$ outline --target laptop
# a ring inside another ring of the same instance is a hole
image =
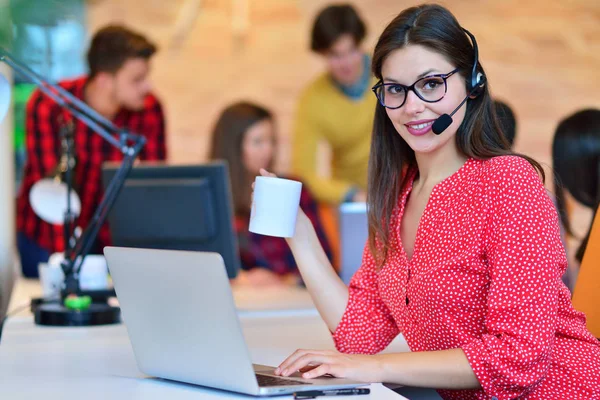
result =
[[[368,238],[368,227],[367,208],[366,203],[342,203],[339,208],[340,255],[341,253],[340,266],[340,277],[345,284],[349,284],[350,280],[361,265],[363,252]]]
[[[223,259],[218,253],[106,247],[104,251],[138,367],[145,374],[156,377],[257,396],[266,396],[288,394],[309,390],[363,387],[365,383],[335,378],[303,379],[299,377],[278,377],[273,374],[274,367],[253,365],[237,314],[231,289]]]

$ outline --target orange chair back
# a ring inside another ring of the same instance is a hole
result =
[[[587,318],[587,327],[595,337],[600,338],[600,212],[597,212],[592,228],[584,256],[581,264],[579,274],[573,292],[573,304],[576,309],[585,313]]]
[[[340,260],[340,249],[339,220],[337,208],[327,203],[321,203],[319,206],[319,214],[323,227],[331,248],[333,257],[332,264],[335,270],[339,272]]]

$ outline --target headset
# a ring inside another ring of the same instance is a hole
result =
[[[479,67],[478,52],[478,46],[475,37],[467,29],[462,28],[464,32],[468,35],[472,43],[474,54],[474,60],[470,78],[467,96],[464,99],[450,114],[444,114],[436,119],[432,126],[432,130],[436,135],[440,134],[452,124],[452,117],[469,98],[474,98],[483,93],[486,80],[484,73],[478,71]]]

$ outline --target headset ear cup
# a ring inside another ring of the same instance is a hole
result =
[[[483,93],[486,82],[486,78],[484,74],[480,72],[476,74],[476,78],[471,81],[473,82],[472,93],[471,98],[475,98],[479,96],[479,95]]]

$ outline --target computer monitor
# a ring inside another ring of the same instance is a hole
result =
[[[236,235],[234,231],[232,198],[227,164],[222,161],[200,165],[185,165],[174,166],[158,164],[138,164],[131,170],[117,199],[108,216],[108,221],[114,246],[127,247],[218,252],[223,258],[230,278],[235,277],[240,266]],[[114,163],[103,165],[103,182],[105,188],[115,174],[118,168]]]
[[[368,224],[367,207],[365,203],[343,203],[339,208],[340,217],[339,224],[341,252],[341,259],[340,276],[344,283],[348,284],[355,273],[361,265],[363,251],[368,239]]]

